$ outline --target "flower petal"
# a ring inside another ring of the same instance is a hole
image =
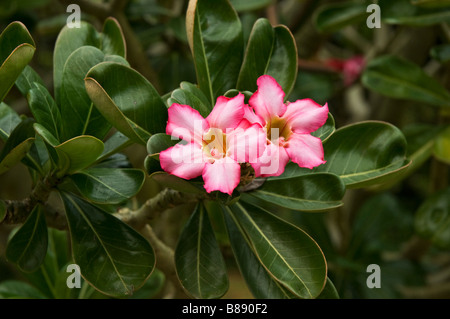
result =
[[[262,156],[258,158],[256,162],[251,164],[255,171],[255,177],[261,177],[278,176],[283,173],[286,165],[289,161],[289,157],[284,147],[278,146],[272,143],[269,143],[266,148]]]
[[[240,165],[234,161],[229,158],[225,157],[212,163],[207,163],[204,168],[202,173],[203,179],[205,183],[204,186],[205,190],[209,193],[217,190],[224,193],[231,195],[234,189],[236,188],[240,181]]]
[[[245,163],[243,162],[251,163],[256,161],[264,152],[266,145],[266,134],[263,128],[258,124],[249,125],[243,124],[243,125],[233,130],[227,134],[227,155],[240,163]],[[242,123],[248,123],[245,119]]]
[[[315,131],[319,128],[324,125],[327,120],[328,116],[328,105],[321,106],[310,99],[301,99],[303,100],[298,100],[287,105],[287,109],[283,117],[287,122],[293,132],[303,134],[311,133]]]
[[[266,123],[261,117],[256,114],[252,108],[246,105],[244,108],[244,120],[246,120],[251,124],[258,124],[262,126],[260,127],[264,127],[266,124]]]
[[[207,160],[203,156],[203,152],[199,144],[193,143],[184,144],[179,143],[174,146],[160,152],[159,156],[161,168],[165,171],[169,173],[185,179],[191,179],[201,175]]]
[[[228,98],[223,96],[219,96],[213,109],[206,119],[212,128],[217,128],[221,129],[225,132],[226,129],[232,129],[237,127],[243,118],[244,114],[244,95],[240,93],[238,95],[232,98]]]
[[[199,144],[201,144],[201,141],[204,130],[205,132],[209,127],[208,122],[202,117],[198,111],[187,105],[183,105],[175,103],[169,107],[168,112],[168,122],[166,128],[166,133],[175,137],[180,138],[189,142],[195,141]]]
[[[309,168],[311,169],[315,167],[325,163],[324,158],[324,154],[322,142],[320,139],[309,134],[299,134],[295,133],[291,135],[288,141],[288,145],[286,150],[291,160],[299,165],[299,166]]]
[[[263,75],[258,78],[257,83],[258,88],[256,92],[251,96],[249,100],[249,104],[253,107],[257,115],[263,118],[268,123],[270,119],[275,116],[281,117],[286,110],[286,105],[284,104],[284,100],[285,94],[280,86],[275,79],[268,75]]]

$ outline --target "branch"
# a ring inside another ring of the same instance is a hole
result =
[[[143,236],[147,239],[152,246],[155,252],[156,256],[157,264],[157,268],[163,272],[167,279],[173,285],[168,288],[173,288],[173,291],[169,291],[169,295],[165,296],[167,298],[173,298],[187,297],[181,285],[176,272],[176,268],[174,258],[174,251],[168,246],[159,239],[155,233],[150,225],[146,225],[142,232]]]
[[[139,209],[134,211],[127,209],[123,209],[114,215],[124,222],[136,229],[140,229],[153,220],[158,218],[164,210],[188,203],[197,201],[204,198],[204,195],[197,195],[184,193],[168,188],[162,191],[152,198],[146,201]]]
[[[15,200],[8,200],[4,201],[6,207],[4,219],[0,222],[2,224],[7,224],[11,225],[24,223],[33,209],[37,204],[42,204],[44,205],[47,201],[50,194],[54,187],[62,181],[52,176],[48,176],[43,180],[39,180],[33,189],[29,197],[19,201]]]

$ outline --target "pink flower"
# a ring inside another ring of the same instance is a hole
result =
[[[241,174],[240,163],[253,162],[261,155],[265,147],[265,133],[260,125],[249,123],[244,117],[247,106],[244,102],[244,96],[240,94],[233,98],[219,97],[213,109],[205,120],[199,112],[187,105],[172,104],[168,111],[168,123],[166,129],[166,133],[174,137],[183,139],[187,144],[180,143],[160,153],[160,163],[163,170],[169,173],[185,179],[191,179],[202,175],[204,182],[204,187],[207,192],[218,191],[231,194],[240,182]]]
[[[337,59],[330,59],[325,63],[337,71],[341,72],[344,80],[344,85],[348,86],[355,82],[360,75],[363,70],[365,66],[365,59],[361,56],[355,56],[348,59],[343,60]]]
[[[320,139],[310,134],[325,124],[328,117],[328,105],[321,106],[309,99],[302,99],[285,105],[284,101],[285,93],[275,79],[267,75],[263,75],[257,79],[258,90],[252,95],[249,101],[250,106],[254,109],[255,113],[247,111],[245,117],[250,123],[258,123],[264,127],[267,135],[267,147],[261,157],[252,165],[255,171],[256,176],[277,176],[283,173],[286,165],[290,160],[302,167],[312,168],[325,163],[322,143]]]

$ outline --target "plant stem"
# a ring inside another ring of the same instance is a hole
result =
[[[184,193],[168,188],[162,191],[154,197],[148,200],[137,210],[133,211],[125,208],[114,215],[124,222],[136,229],[140,229],[150,222],[156,219],[167,209],[188,203],[197,201],[203,198],[203,195],[197,195]]]

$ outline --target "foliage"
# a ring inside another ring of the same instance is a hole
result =
[[[13,185],[14,179],[20,180],[20,192],[1,188],[0,213],[0,251],[6,262],[0,264],[0,298],[151,298],[170,297],[221,298],[232,292],[229,273],[237,270],[254,298],[368,298],[449,297],[450,291],[439,289],[448,279],[448,249],[450,242],[448,166],[450,162],[449,89],[449,1],[376,1],[383,13],[381,29],[371,29],[366,26],[367,6],[375,1],[277,1],[201,0],[179,1],[130,0],[117,10],[114,0],[106,16],[99,1],[82,8],[84,18],[79,28],[64,27],[66,2],[34,0],[27,6],[9,0],[1,4],[0,81],[0,174],[4,185]],[[286,94],[285,102],[308,98],[330,107],[327,123],[312,134],[322,140],[326,163],[311,170],[290,162],[280,176],[254,178],[236,188],[232,194],[205,191],[201,177],[188,180],[163,172],[158,155],[179,142],[166,135],[167,109],[174,103],[191,106],[206,118],[220,96],[234,97],[241,91],[247,104],[261,75],[273,76]],[[68,264],[81,266],[82,289],[70,289],[66,284]],[[371,264],[381,265],[381,288],[367,288],[367,268]],[[350,69],[355,56],[362,56],[364,63]],[[418,31],[425,38],[417,48],[415,41]],[[24,193],[26,181],[32,190]],[[177,292],[170,295],[171,284]],[[61,10],[51,9],[54,2]]]

